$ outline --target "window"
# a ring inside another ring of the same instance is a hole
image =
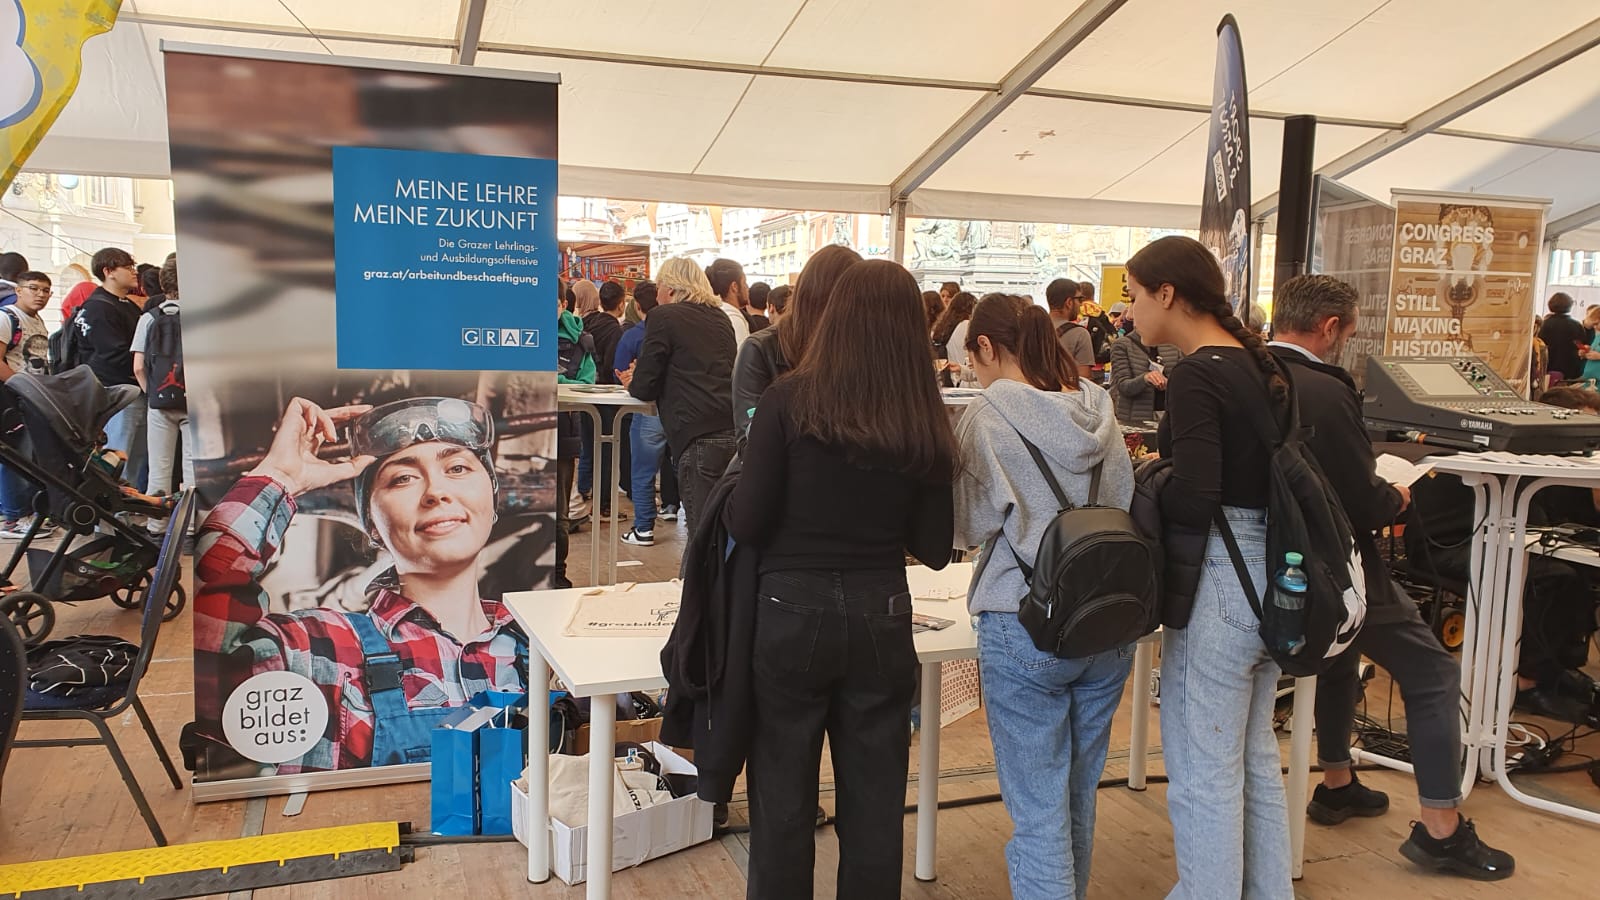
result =
[[[87,205],[96,207],[116,209],[121,208],[122,202],[121,179],[98,176],[92,176],[85,179],[85,196]]]

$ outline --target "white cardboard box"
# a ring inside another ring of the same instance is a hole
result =
[[[616,817],[612,821],[612,872],[619,871],[709,840],[712,835],[712,805],[693,795],[674,799],[666,803]],[[576,885],[586,880],[588,826],[572,828],[552,818],[550,825],[552,872],[568,885]],[[654,742],[644,744],[657,758],[664,772],[674,774],[696,774],[695,766],[667,746]],[[529,798],[519,784],[513,783],[513,831],[519,842],[526,846],[528,840]]]

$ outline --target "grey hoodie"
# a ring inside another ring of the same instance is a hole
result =
[[[1031,566],[1046,526],[1060,510],[1050,487],[1017,434],[1019,430],[1043,452],[1064,492],[1075,505],[1086,503],[1093,466],[1104,462],[1097,504],[1128,509],[1133,491],[1132,466],[1109,394],[1099,386],[1081,380],[1079,392],[1045,392],[1014,380],[997,380],[968,406],[956,430],[962,469],[955,482],[955,542],[958,548],[984,546],[968,592],[968,611],[1016,613],[1029,588],[1011,549]]]

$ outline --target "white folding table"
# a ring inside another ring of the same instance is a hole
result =
[[[1470,792],[1478,772],[1496,781],[1511,798],[1527,806],[1600,825],[1600,812],[1534,797],[1520,790],[1509,778],[1509,727],[1516,688],[1524,584],[1529,550],[1528,517],[1535,494],[1547,487],[1561,485],[1600,488],[1600,460],[1588,457],[1561,457],[1485,452],[1430,458],[1436,471],[1456,474],[1475,492],[1473,541],[1462,653],[1463,742],[1467,750],[1462,789],[1463,798]],[[1584,554],[1556,554],[1573,562],[1593,564]],[[1410,770],[1374,754],[1362,753],[1362,758]]]
[[[615,745],[616,696],[634,691],[666,688],[659,657],[667,635],[587,637],[572,637],[566,633],[577,602],[593,588],[575,588],[570,590],[509,593],[502,599],[529,637],[529,687],[547,684],[552,670],[573,696],[590,698],[590,748],[606,748]],[[916,876],[923,881],[935,878],[941,687],[938,662],[977,657],[977,641],[963,598],[944,601],[913,600],[914,611],[955,621],[949,628],[914,635],[919,661],[923,663],[921,708],[922,734],[918,796]],[[528,791],[529,801],[528,880],[540,884],[550,877],[548,786],[549,718],[538,714],[540,693],[534,688],[528,730]],[[612,829],[592,826],[588,832],[586,897],[609,897],[611,877]],[[610,822],[612,813],[612,760],[607,752],[591,752],[589,781],[589,823]],[[963,595],[971,576],[970,564],[954,564],[939,572],[916,566],[906,571],[914,598],[936,588]],[[665,599],[677,599],[678,584],[637,585],[632,589]]]
[[[621,443],[629,438],[623,427],[624,417],[630,414],[655,415],[654,404],[634,398],[620,385],[578,385],[558,384],[557,396],[558,410],[565,412],[577,412],[587,415],[593,422],[593,442],[591,448],[593,456],[594,481],[601,482],[603,447],[611,447],[612,473],[609,483],[598,488],[610,492],[611,520],[608,563],[605,569],[601,569],[602,520],[599,514],[601,504],[597,502],[592,506],[591,555],[591,584],[615,584],[621,523],[618,517],[620,488]],[[616,410],[608,431],[601,413],[601,407]],[[562,497],[556,502],[566,504],[570,498]]]

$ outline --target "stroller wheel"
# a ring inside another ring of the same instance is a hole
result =
[[[109,596],[113,603],[123,609],[130,610],[140,609],[143,605],[144,595],[149,586],[149,574],[141,574],[134,582],[110,592]]]
[[[165,611],[163,615],[163,622],[169,622],[177,618],[186,606],[187,596],[185,589],[181,584],[175,584],[173,592],[167,600]]]
[[[56,616],[52,601],[43,595],[32,592],[17,592],[0,600],[0,608],[17,629],[26,646],[33,646],[41,642],[54,627]]]

